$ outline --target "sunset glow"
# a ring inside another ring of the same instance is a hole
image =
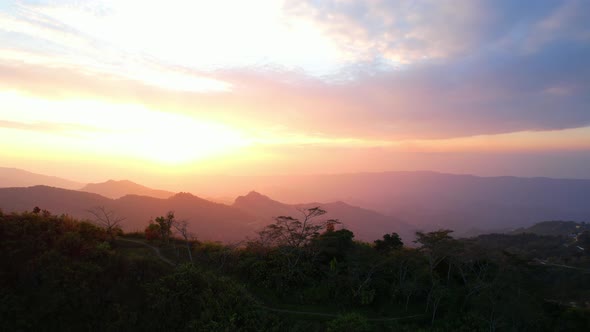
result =
[[[590,95],[590,0],[0,0],[0,330],[13,331],[524,331],[587,331],[590,324]]]
[[[19,143],[49,152],[57,147],[64,149],[63,153],[72,153],[86,155],[92,158],[92,154],[103,155],[110,155],[128,158],[138,158],[166,165],[175,165],[230,153],[250,143],[236,131],[222,125],[210,123],[186,116],[151,110],[140,105],[112,104],[88,100],[48,100],[32,98],[13,92],[2,92],[0,96],[0,102],[4,106],[0,113],[4,117],[12,116],[12,122],[4,122],[6,128],[3,132],[5,142],[11,141],[15,134],[20,136]],[[25,135],[19,135],[23,131],[30,131]]]
[[[370,170],[419,169],[479,173],[478,165],[469,166],[475,156],[503,154],[503,165],[521,175],[560,175],[559,167],[539,173],[533,165],[526,166],[512,157],[515,153],[536,154],[550,160],[553,153],[565,150],[577,160],[585,160],[590,152],[589,79],[589,28],[583,14],[588,8],[583,0],[539,5],[533,10],[512,15],[517,8],[470,1],[391,4],[386,1],[353,2],[329,1],[174,1],[160,2],[130,1],[62,1],[10,1],[0,5],[0,143],[2,163],[13,167],[34,164],[37,171],[74,161],[129,169],[141,168],[161,173],[192,172],[196,174],[329,173]],[[436,155],[446,162],[430,164],[424,155]],[[470,156],[457,161],[455,154]],[[590,178],[590,172],[576,175]]]

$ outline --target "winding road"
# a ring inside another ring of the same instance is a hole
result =
[[[118,240],[140,244],[147,247],[152,249],[156,254],[160,260],[161,260],[167,264],[173,266],[177,265],[176,264],[162,255],[159,248],[146,243],[141,241],[128,239],[122,238],[119,237]]]
[[[540,260],[542,259],[535,258],[532,262],[540,264],[546,266],[551,266],[555,267],[571,269],[580,271],[588,273],[590,273],[590,270],[574,266],[559,264],[551,263],[545,260]]]
[[[341,316],[341,314],[326,313],[320,312],[314,312],[300,311],[284,309],[269,307],[264,305],[258,304],[257,307],[266,310],[274,312],[303,315],[321,316],[324,317],[336,318]],[[141,241],[128,239],[120,237],[116,239],[123,241],[130,242],[142,245],[152,249],[156,253],[157,257],[168,265],[175,266],[176,264],[162,255],[159,248],[151,245],[147,243]],[[393,321],[405,319],[409,319],[419,317],[424,315],[421,314],[419,315],[397,317],[373,318],[366,319],[369,321]]]

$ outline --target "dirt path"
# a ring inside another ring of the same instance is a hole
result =
[[[578,267],[560,264],[556,264],[547,262],[546,260],[543,260],[536,258],[532,260],[535,263],[546,266],[551,266],[555,267],[571,269],[580,271],[588,273],[590,273],[590,270]]]
[[[578,267],[566,265],[549,263],[545,263],[542,265],[557,267],[571,269],[588,273],[590,273],[590,270]]]
[[[317,316],[335,318],[342,315],[336,314],[327,313],[319,312],[311,312],[291,310],[285,309],[275,308],[262,305],[258,305],[259,308],[266,310],[275,312],[292,314]],[[159,248],[146,243],[141,241],[122,238],[118,238],[118,240],[135,243],[151,248],[155,252],[159,259],[168,264],[174,267],[176,264],[162,255]],[[413,315],[411,316],[398,317],[380,318],[368,318],[367,321],[391,321],[414,318],[419,317],[424,315]]]
[[[258,307],[269,311],[284,313],[304,315],[320,316],[325,317],[336,318],[341,316],[341,314],[334,314],[318,312],[313,312],[301,311],[282,309],[269,307],[261,305],[258,305]],[[394,321],[398,320],[414,318],[419,317],[424,315],[417,315],[398,317],[372,318],[367,318],[368,321]]]
[[[159,259],[166,263],[167,264],[173,266],[177,265],[176,264],[162,255],[159,248],[156,247],[141,241],[128,239],[124,238],[116,238],[119,240],[143,245],[150,248],[155,252]]]

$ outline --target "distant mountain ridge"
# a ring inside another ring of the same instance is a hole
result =
[[[394,216],[397,220],[424,230],[447,228],[455,230],[455,236],[468,236],[492,232],[510,232],[518,228],[527,227],[542,220],[558,220],[587,221],[590,214],[590,179],[580,179],[525,178],[507,176],[497,177],[484,177],[469,175],[446,174],[426,171],[414,172],[399,172],[337,174],[331,175],[256,176],[228,176],[186,177],[181,178],[185,190],[197,193],[203,197],[225,197],[222,201],[230,206],[227,196],[236,196],[253,189],[268,195],[281,204],[296,205],[302,202],[341,202],[373,211],[385,216]],[[53,184],[57,179],[19,170],[0,168],[0,187],[11,187],[44,184],[72,189],[81,189],[84,185],[69,181]],[[152,189],[127,181],[108,181],[102,184],[97,184],[100,189],[85,187],[88,191],[97,192],[112,198],[118,198],[128,194],[166,198],[174,194],[168,191]],[[9,175],[15,172],[23,176]]]
[[[158,198],[168,198],[176,194],[169,191],[154,189],[144,186],[128,180],[122,180],[118,181],[114,180],[109,180],[102,183],[90,183],[80,189],[82,191],[100,194],[103,196],[115,199],[120,198],[126,195],[133,195],[146,196]]]
[[[5,212],[14,212],[31,211],[36,206],[56,214],[68,214],[78,218],[92,220],[93,216],[88,210],[96,207],[103,206],[109,210],[113,210],[117,215],[126,218],[121,227],[126,231],[143,231],[148,224],[149,220],[165,214],[173,210],[178,219],[186,219],[189,223],[189,229],[198,239],[217,241],[239,241],[254,234],[255,218],[240,210],[229,206],[208,201],[187,193],[180,193],[166,199],[145,196],[127,195],[117,199],[112,199],[93,193],[43,186],[35,186],[24,188],[0,188],[0,208]]]
[[[115,199],[128,195],[134,195],[147,196],[159,198],[167,198],[176,194],[174,192],[150,188],[128,180],[110,180],[100,183],[92,183],[86,184],[62,178],[34,173],[20,169],[14,168],[0,167],[0,188],[22,187],[41,186],[47,186],[66,189],[82,191],[99,194],[106,197]]]
[[[415,227],[402,222],[393,217],[383,215],[377,212],[359,207],[356,207],[341,201],[326,203],[321,203],[317,202],[301,204],[287,204],[276,201],[255,191],[252,191],[246,195],[237,197],[232,206],[242,210],[258,218],[260,225],[263,226],[274,222],[273,218],[279,216],[291,216],[295,218],[300,218],[302,214],[301,211],[313,207],[319,207],[328,212],[317,219],[337,219],[341,222],[343,227],[353,231],[356,239],[372,242],[387,233],[397,232],[407,242],[411,241],[414,237]]]
[[[526,228],[519,228],[512,232],[512,234],[517,234],[530,233],[543,236],[567,236],[571,234],[575,234],[580,233],[584,231],[590,231],[590,223],[583,222],[565,221],[543,221]]]
[[[15,212],[30,211],[36,206],[56,214],[68,214],[78,218],[92,220],[93,216],[88,210],[98,207],[104,207],[115,212],[119,216],[126,218],[122,226],[125,231],[142,231],[153,218],[173,210],[177,218],[189,221],[191,231],[201,240],[239,241],[256,236],[255,232],[274,222],[273,217],[284,215],[299,217],[301,210],[317,206],[328,211],[323,217],[329,219],[339,219],[344,227],[353,231],[358,240],[372,241],[381,237],[386,233],[397,232],[407,241],[411,239],[414,231],[413,227],[399,221],[392,217],[384,216],[376,212],[349,205],[343,202],[298,204],[290,205],[275,201],[266,196],[253,192],[245,196],[238,197],[232,206],[211,202],[188,193],[178,193],[166,199],[146,196],[128,195],[115,199],[108,198],[95,193],[57,188],[46,186],[34,186],[25,188],[0,188],[0,208],[5,212]]]
[[[252,188],[282,202],[292,204],[303,201],[314,201],[325,202],[342,201],[387,215],[394,216],[404,222],[426,229],[450,228],[455,230],[457,237],[476,230],[481,233],[504,230],[510,231],[520,227],[526,227],[542,220],[564,220],[585,221],[590,215],[590,205],[587,200],[590,195],[590,179],[578,179],[526,178],[508,176],[496,177],[484,177],[469,175],[457,175],[423,171],[425,172],[394,172],[321,175],[276,176],[228,177],[228,182],[246,191]],[[212,186],[207,187],[206,183],[195,183],[203,191],[216,189]],[[214,181],[223,183],[224,177],[217,177]]]
[[[69,189],[76,189],[80,188],[85,184],[77,182],[53,176],[42,175],[19,169],[13,168],[0,167],[0,188],[17,187],[25,187],[39,185],[43,185]]]

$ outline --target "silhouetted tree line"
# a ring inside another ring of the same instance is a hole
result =
[[[186,222],[178,222],[173,213],[154,219],[143,234],[149,241],[138,239],[129,240],[111,223],[78,221],[66,215],[57,216],[39,209],[19,214],[0,214],[0,330],[13,331],[163,331],[519,331],[587,331],[590,324],[589,298],[590,256],[578,247],[590,238],[587,233],[578,234],[575,244],[566,238],[528,234],[510,235],[492,234],[469,239],[454,239],[450,230],[417,233],[413,246],[406,246],[395,232],[386,234],[374,243],[354,241],[354,234],[335,220],[323,220],[324,210],[318,207],[301,211],[301,216],[278,216],[274,223],[261,230],[256,238],[235,245],[196,241],[190,233]],[[141,243],[151,244],[177,262],[193,263],[169,266]],[[99,217],[120,220],[110,211],[96,210]],[[186,254],[186,260],[173,253],[177,242]]]

